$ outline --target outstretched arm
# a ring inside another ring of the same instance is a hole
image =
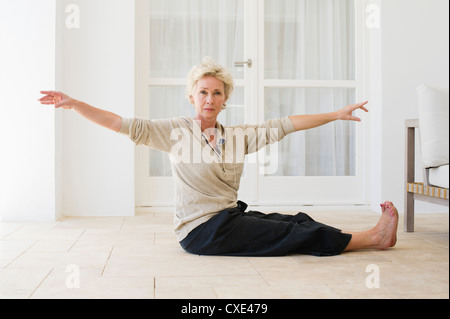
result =
[[[293,116],[289,117],[296,131],[306,130],[322,126],[331,122],[339,120],[356,121],[360,122],[362,120],[360,118],[353,116],[353,112],[360,109],[366,112],[370,112],[365,107],[369,102],[365,102],[357,104],[353,105],[349,105],[341,110],[335,112],[327,113],[312,115],[301,115]]]
[[[77,100],[73,99],[65,94],[61,92],[51,91],[41,91],[41,95],[42,94],[46,95],[43,98],[39,99],[39,102],[44,105],[55,105],[55,108],[73,109],[82,116],[87,119],[103,127],[107,128],[116,132],[120,131],[122,124],[122,118],[116,114],[103,110],[99,109]]]

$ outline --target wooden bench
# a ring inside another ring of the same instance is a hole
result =
[[[428,180],[428,173],[426,169],[424,169],[424,177],[425,181],[422,183],[417,183],[415,176],[415,169],[416,131],[419,127],[419,120],[406,120],[406,161],[405,166],[406,170],[405,181],[405,215],[404,228],[405,232],[414,232],[415,200],[418,200],[441,205],[449,207],[449,190],[444,188],[437,187],[429,185]]]

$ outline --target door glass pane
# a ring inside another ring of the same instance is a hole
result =
[[[265,0],[265,79],[330,80],[355,80],[355,17],[354,0]]]
[[[161,119],[185,116],[188,117],[192,117],[196,114],[193,105],[189,103],[185,96],[185,86],[150,86],[149,90],[150,102],[150,112],[149,110],[150,119]]]
[[[356,122],[337,121],[318,128],[294,133],[282,140],[276,147],[271,147],[269,157],[277,162],[276,169],[272,169],[268,175],[275,176],[356,176]],[[295,115],[325,113],[336,111],[350,104],[355,104],[355,89],[304,88],[265,88],[265,114],[266,120],[285,117]],[[270,167],[274,167],[273,162]]]
[[[195,117],[195,109],[193,105],[189,103],[185,97],[185,88],[180,86],[150,86],[150,119],[160,119],[182,117]],[[231,126],[244,123],[245,119],[245,110],[244,106],[245,96],[243,87],[236,87],[235,90],[227,103],[227,109],[221,112],[217,120],[224,126]],[[172,176],[171,166],[168,154],[154,150],[150,150],[150,176],[157,177],[167,177]]]
[[[241,61],[244,57],[244,11],[243,0],[150,0],[150,46],[151,50],[150,63],[150,77],[163,78],[185,78],[192,66],[198,64],[206,56],[211,57],[219,63],[229,68],[234,72],[233,76],[238,79],[243,77],[243,73],[238,70],[233,70],[234,61]]]

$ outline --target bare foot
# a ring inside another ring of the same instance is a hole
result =
[[[397,233],[399,216],[398,212],[396,208],[392,202],[386,202],[388,206],[388,210],[390,211],[391,216],[394,220],[393,222],[395,226],[395,228],[393,232],[393,239],[391,243],[391,247],[394,247],[397,243]]]
[[[362,249],[378,249],[385,250],[395,246],[397,242],[397,232],[399,216],[398,217],[398,212],[392,202],[386,202],[381,205],[382,211],[382,215],[377,225],[369,231],[359,232],[345,232],[352,235],[350,242],[344,251],[350,251]]]
[[[391,202],[386,202],[380,205],[382,212],[381,217],[376,226],[370,230],[362,232],[345,232],[352,235],[350,242],[344,251],[349,251],[363,249],[378,249],[385,250],[389,248],[394,247],[397,243],[398,212],[393,203]]]
[[[396,245],[397,241],[397,237],[398,219],[399,219],[398,212],[393,203],[388,201],[382,204],[381,203],[382,212],[382,216],[378,224],[373,230],[376,239],[375,242],[378,241],[377,248],[382,249],[387,249]]]

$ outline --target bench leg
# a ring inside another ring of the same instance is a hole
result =
[[[407,232],[414,232],[414,219],[415,211],[414,194],[412,193],[406,192],[405,205],[404,226],[404,231]]]

